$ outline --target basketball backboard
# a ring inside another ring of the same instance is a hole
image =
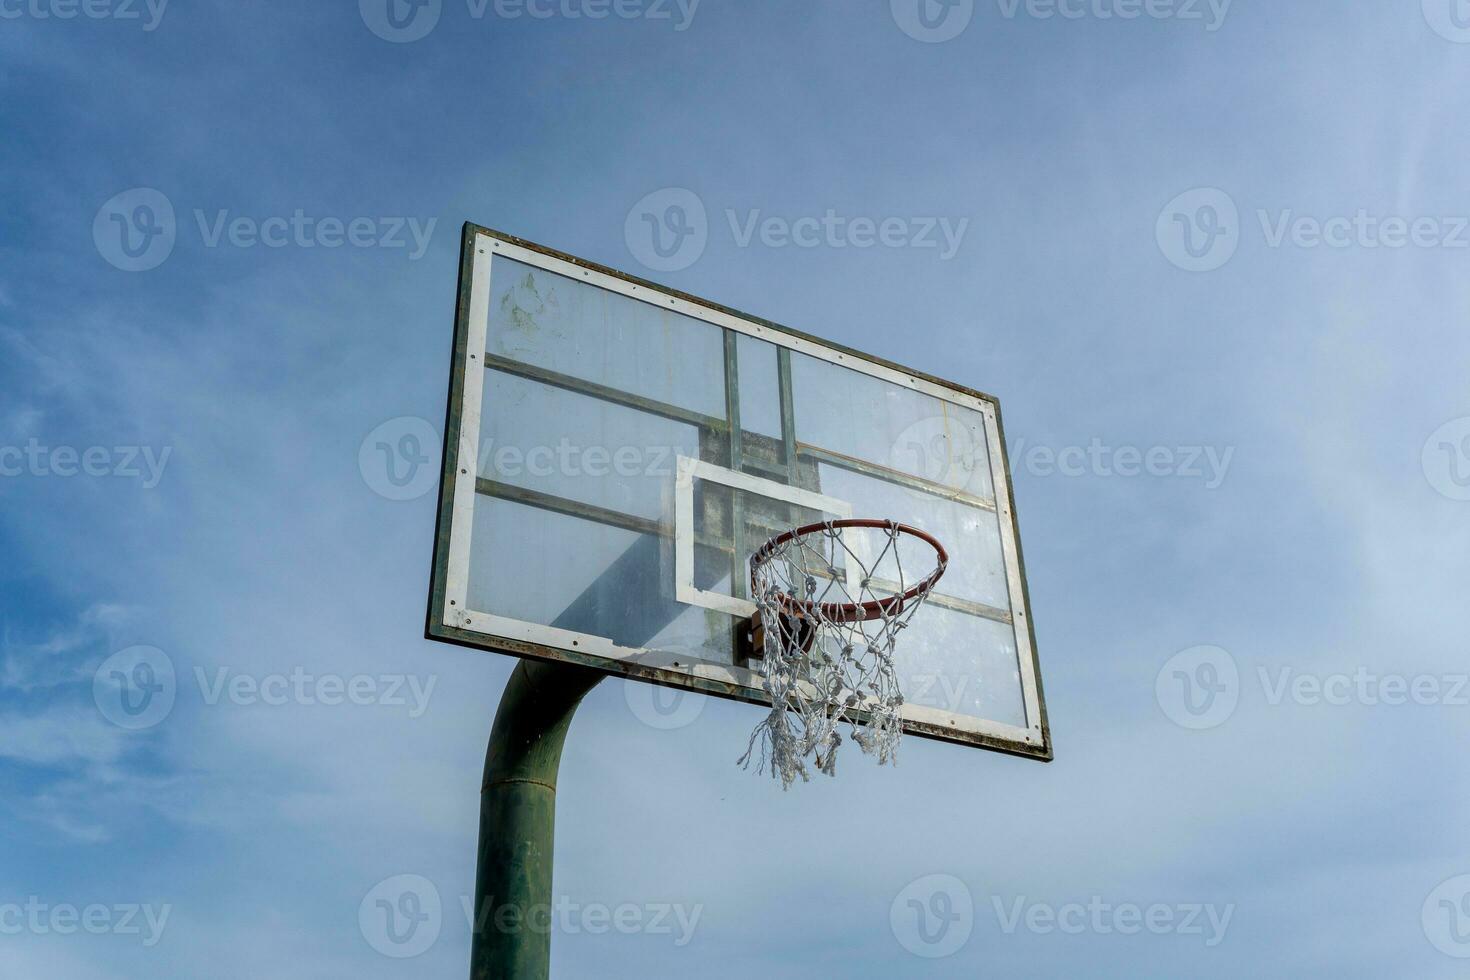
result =
[[[759,661],[739,639],[751,614],[749,557],[769,537],[799,524],[852,517],[890,517],[942,539],[949,554],[948,572],[906,632],[897,658],[905,732],[1046,760],[1051,750],[998,405],[994,398],[510,236],[467,224],[464,234],[439,516],[427,632],[428,637],[523,657],[575,663],[640,680],[764,704]]]

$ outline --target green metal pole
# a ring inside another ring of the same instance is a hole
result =
[[[546,980],[549,975],[556,781],[565,738],[577,705],[604,675],[588,668],[523,659],[513,671],[501,699],[488,744],[482,787],[477,879],[472,944],[471,980]]]

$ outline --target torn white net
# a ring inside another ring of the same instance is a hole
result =
[[[776,537],[752,557],[752,598],[759,608],[765,688],[773,704],[769,716],[757,727],[739,764],[767,769],[788,788],[798,778],[809,779],[808,760],[820,771],[832,776],[844,724],[862,750],[884,764],[894,760],[901,733],[900,713],[903,701],[893,662],[898,639],[945,570],[948,558],[940,545],[923,533],[891,521],[828,521]],[[936,566],[917,570],[922,578],[904,568],[899,541],[907,535],[923,539],[936,550]],[[864,560],[844,533],[855,527],[872,529],[883,544],[874,558]]]

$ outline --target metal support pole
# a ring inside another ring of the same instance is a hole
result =
[[[604,675],[589,668],[522,659],[513,672],[500,701],[488,745],[482,787],[471,980],[546,980],[549,974],[554,829],[556,782],[565,737],[578,704]]]

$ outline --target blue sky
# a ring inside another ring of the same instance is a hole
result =
[[[424,8],[363,4],[94,3],[74,18],[64,0],[0,0],[0,938],[0,976],[56,978],[450,976],[464,973],[483,740],[512,661],[421,640],[435,495],[391,500],[358,452],[379,425],[442,417],[461,222],[472,219],[999,395],[1004,406],[1057,761],[1048,766],[913,739],[895,770],[852,760],[840,776],[788,792],[733,766],[758,710],[718,700],[691,702],[682,728],[652,728],[641,691],[604,681],[578,713],[562,772],[556,892],[577,910],[634,908],[640,928],[593,935],[574,914],[555,940],[558,976],[1461,976],[1470,948],[1469,794],[1458,765],[1470,723],[1464,592],[1470,577],[1470,208],[1465,170],[1470,14],[1446,0],[1361,4],[1094,0],[776,4],[630,0],[597,20],[584,0],[523,6],[448,0]],[[751,220],[821,218],[964,228],[954,249],[742,237]],[[702,205],[701,250],[664,271],[625,226],[638,202],[674,188]],[[441,902],[433,941],[411,959],[358,913],[404,874]],[[114,671],[173,694],[130,715],[105,697]],[[1158,449],[1156,473],[1119,474],[1117,451]],[[319,218],[359,224],[358,243],[332,247]],[[313,685],[363,679],[357,701]],[[96,929],[67,928],[66,911],[92,908]],[[262,244],[301,213],[313,230]],[[769,821],[812,831],[773,839]],[[114,214],[138,235],[128,256]]]

